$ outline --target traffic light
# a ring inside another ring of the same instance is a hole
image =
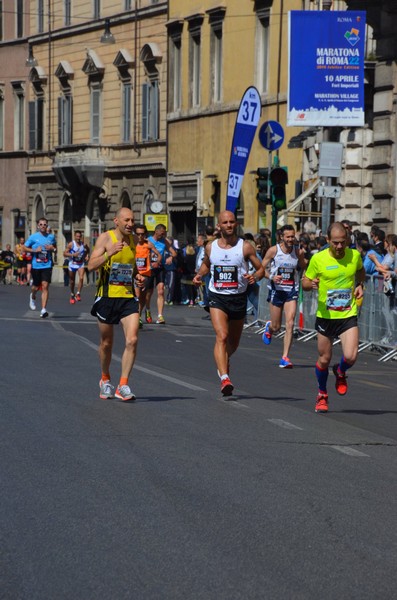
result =
[[[271,191],[269,197],[268,192],[268,174],[269,172],[267,168],[257,168],[257,189],[258,191],[256,197],[257,201],[266,204],[271,204]]]
[[[288,167],[276,167],[271,170],[270,176],[270,180],[272,185],[272,200],[273,206],[277,212],[280,211],[285,210],[287,206],[286,190],[286,186],[288,183]]]

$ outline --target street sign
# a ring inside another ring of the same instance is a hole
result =
[[[276,121],[267,121],[260,127],[259,134],[259,140],[261,144],[266,150],[270,151],[274,151],[278,149],[283,144],[284,140],[284,131],[280,123]]]
[[[340,198],[341,194],[341,190],[340,186],[331,186],[319,185],[317,191],[317,197],[326,198],[336,198],[334,199]]]

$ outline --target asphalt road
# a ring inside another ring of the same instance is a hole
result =
[[[314,414],[316,343],[295,343],[291,354],[294,370],[278,369],[282,341],[276,339],[266,348],[252,329],[245,330],[239,351],[231,360],[231,374],[237,393],[232,401],[222,400],[212,354],[214,334],[202,308],[166,307],[166,326],[146,325],[140,333],[138,356],[131,385],[139,400],[132,404],[98,399],[99,362],[97,356],[98,331],[89,312],[94,288],[86,289],[81,303],[70,307],[66,288],[52,286],[48,320],[28,309],[28,289],[4,285],[0,289],[1,457],[1,521],[0,598],[8,600],[179,599],[387,600],[396,599],[397,519],[397,439],[396,362],[378,363],[378,355],[365,351],[349,374],[349,393],[343,398],[336,395],[330,376],[330,413],[325,415]],[[112,374],[117,382],[123,345],[122,330],[117,327]]]

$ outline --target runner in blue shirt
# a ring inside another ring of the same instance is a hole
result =
[[[55,236],[51,233],[47,233],[48,221],[44,218],[40,218],[37,223],[38,231],[30,236],[26,241],[23,247],[23,251],[32,253],[32,278],[33,282],[29,302],[29,308],[36,311],[36,295],[38,290],[41,289],[41,301],[42,307],[40,317],[44,318],[48,317],[47,306],[49,295],[49,286],[51,282],[53,262],[52,254],[56,249],[56,243]]]

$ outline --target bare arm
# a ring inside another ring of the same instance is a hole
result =
[[[255,283],[261,280],[264,276],[264,269],[262,264],[259,258],[257,257],[256,252],[252,245],[248,242],[244,242],[243,250],[245,259],[250,261],[255,269],[256,269],[255,273],[245,275],[245,277],[249,282],[251,284]]]
[[[265,276],[269,279],[274,279],[275,283],[279,283],[280,280],[281,282],[281,276],[277,276],[271,277],[271,275],[268,267],[275,256],[277,251],[277,247],[275,246],[271,246],[267,251],[263,259],[262,260],[262,268],[263,266]],[[279,277],[279,281],[276,280],[276,277]]]
[[[122,241],[118,241],[113,243],[108,233],[109,232],[104,232],[98,237],[93,251],[88,262],[87,267],[89,271],[92,271],[98,269],[102,266],[108,261],[110,257],[117,253],[121,251],[126,244]]]
[[[310,279],[305,275],[304,275],[301,280],[302,284],[302,289],[305,291],[310,291],[318,289],[319,280],[318,278],[312,279],[314,280]]]
[[[210,253],[212,242],[208,242],[205,248],[203,260],[198,272],[196,274],[193,279],[193,283],[197,285],[201,283],[203,277],[209,273],[211,268],[210,257]]]

